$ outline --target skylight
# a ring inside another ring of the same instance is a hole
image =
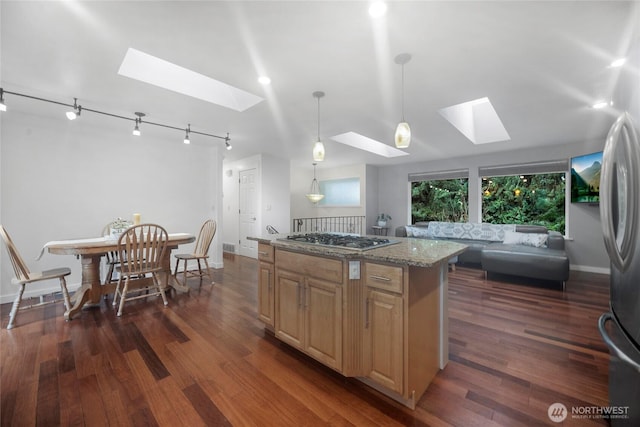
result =
[[[455,127],[474,144],[482,144],[510,140],[510,137],[488,98],[482,98],[448,107],[439,110],[439,113]]]
[[[119,69],[118,74],[182,94],[241,112],[261,102],[263,98],[257,96],[201,74],[137,50],[129,48]]]
[[[337,142],[363,150],[382,156],[389,158],[408,155],[409,153],[395,148],[352,131],[330,137],[331,139]]]

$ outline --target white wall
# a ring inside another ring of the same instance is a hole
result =
[[[262,232],[266,232],[266,226],[271,225],[281,233],[289,233],[291,223],[290,210],[290,160],[284,159],[265,154],[262,154],[261,176],[262,190],[261,212],[262,220]]]
[[[130,219],[134,212],[141,213],[142,221],[161,224],[169,232],[186,232],[197,234],[202,223],[209,218],[217,220],[219,229],[223,228],[220,212],[222,151],[219,142],[207,140],[199,141],[187,146],[181,143],[181,136],[174,131],[162,129],[154,131],[147,125],[141,138],[132,136],[130,126],[121,120],[86,114],[72,122],[65,119],[36,116],[9,110],[0,116],[2,144],[0,148],[1,194],[0,220],[12,237],[30,268],[34,271],[62,266],[71,267],[72,274],[68,281],[71,289],[77,287],[81,281],[80,263],[75,257],[45,254],[39,262],[35,258],[46,241],[98,236],[105,224],[118,217]],[[6,302],[13,298],[18,288],[10,284],[14,273],[3,248],[0,264],[0,301]],[[222,268],[221,236],[216,235],[211,250],[211,267]],[[58,283],[51,282],[41,285],[52,290],[58,289]],[[192,244],[179,247],[180,252],[192,251]]]
[[[360,206],[356,207],[327,207],[309,202],[305,195],[309,193],[311,184],[313,177],[313,169],[311,165],[302,167],[291,167],[291,218],[298,218],[319,217],[330,216],[362,216],[366,215],[367,194],[367,176],[366,172],[367,168],[365,164],[359,164],[335,168],[326,168],[321,162],[316,168],[316,177],[318,181],[348,178],[359,178],[361,186],[360,202]]]

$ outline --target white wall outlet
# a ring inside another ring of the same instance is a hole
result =
[[[360,279],[360,261],[349,261],[349,279]]]

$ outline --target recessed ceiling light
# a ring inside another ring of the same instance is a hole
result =
[[[380,142],[354,132],[348,132],[331,137],[331,139],[337,142],[363,150],[382,156],[389,158],[408,155],[409,153],[395,148]]]
[[[241,112],[262,101],[262,98],[209,77],[129,47],[119,70],[118,74],[189,96]]]
[[[263,85],[268,85],[271,83],[271,79],[267,76],[261,76],[258,78],[258,82]]]
[[[381,1],[376,1],[370,5],[369,10],[368,10],[371,17],[377,18],[385,15],[387,11],[387,6],[385,2]]]
[[[620,67],[625,64],[626,60],[626,58],[619,58],[611,63],[609,66],[609,67],[613,68]]]
[[[480,144],[510,140],[510,137],[490,101],[487,97],[482,98],[448,107],[439,110],[439,113],[455,127],[474,144]]]
[[[599,101],[591,105],[591,108],[596,109],[601,109],[606,107],[610,105],[612,105],[613,104],[605,101]]]

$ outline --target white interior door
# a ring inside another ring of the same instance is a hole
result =
[[[239,200],[240,234],[239,251],[240,255],[257,258],[257,242],[252,240],[247,240],[247,237],[257,237],[257,205],[258,199],[256,179],[256,168],[239,171],[240,186],[239,190],[240,202]]]

